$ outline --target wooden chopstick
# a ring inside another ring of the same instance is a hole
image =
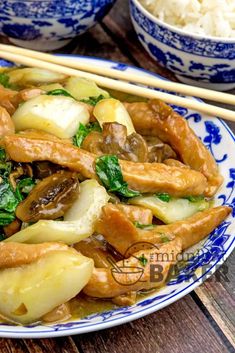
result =
[[[161,92],[147,88],[138,86],[121,81],[116,80],[90,73],[60,65],[41,60],[36,59],[18,54],[14,54],[6,51],[1,50],[0,57],[6,60],[12,61],[26,66],[35,67],[51,70],[57,72],[62,73],[69,76],[74,76],[86,78],[94,81],[99,85],[107,88],[124,92],[135,95],[153,99],[158,99],[162,100],[167,103],[176,105],[201,112],[212,116],[216,116],[226,120],[235,121],[235,112],[222,108],[216,107],[212,105],[206,104],[192,99],[176,96],[166,93]],[[0,49],[2,49],[1,45]]]
[[[130,82],[142,84],[148,86],[166,90],[179,93],[188,96],[193,96],[218,102],[228,104],[235,105],[235,95],[215,91],[183,84],[160,79],[156,77],[155,78],[131,73],[127,73],[125,72],[103,67],[99,67],[93,64],[81,62],[72,58],[68,59],[63,57],[53,55],[16,47],[9,45],[5,45],[1,44],[0,47],[0,51],[5,50],[14,54],[18,54],[52,63],[57,64],[84,71],[96,74]]]

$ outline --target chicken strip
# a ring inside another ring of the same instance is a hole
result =
[[[151,100],[147,103],[126,103],[125,105],[130,115],[137,132],[143,135],[157,136],[164,142],[170,144],[174,150],[178,153],[184,164],[188,165],[193,169],[199,171],[205,175],[208,180],[207,196],[213,196],[223,182],[223,178],[219,173],[217,165],[212,155],[207,149],[189,126],[187,121],[173,110],[172,108],[163,102],[158,100]]]
[[[21,230],[21,228],[22,222],[18,219],[17,218],[9,224],[3,227],[4,234],[7,238],[11,236]]]
[[[131,292],[127,292],[116,297],[113,297],[112,300],[113,303],[120,306],[130,306],[135,304],[137,299],[137,292],[135,291],[129,291]]]
[[[136,163],[128,161],[119,160],[124,180],[127,182],[130,188],[145,193],[150,192],[166,192],[172,195],[181,197],[191,195],[200,195],[204,193],[207,185],[206,179],[202,173],[188,169],[176,167],[170,167],[164,164],[158,163]],[[80,173],[86,178],[97,178],[95,171],[95,165],[96,155],[71,145],[54,140],[50,140],[35,138],[28,138],[26,134],[18,134],[16,135],[6,136],[3,141],[6,149],[11,159],[18,162],[49,161]]]
[[[176,222],[168,225],[162,225],[156,226],[152,229],[147,230],[136,228],[132,222],[121,212],[111,204],[107,204],[103,209],[101,218],[97,222],[95,228],[97,232],[101,233],[110,244],[123,255],[125,255],[136,248],[131,246],[145,241],[152,244],[156,244],[160,245],[161,243],[172,239],[172,237],[180,238],[182,242],[182,246],[183,250],[188,248],[197,243],[208,235],[228,216],[231,211],[231,207],[223,206],[211,208],[202,212],[199,212],[185,220]]]
[[[152,224],[153,215],[151,210],[143,207],[130,205],[123,204],[119,203],[112,206],[115,207],[126,215],[127,218],[132,222],[137,222],[141,224],[147,225]]]
[[[166,225],[162,225],[157,227],[157,231],[162,233],[175,235],[175,237],[180,238],[182,242],[182,246],[183,250],[187,249],[196,244],[207,236],[217,227],[224,221],[231,212],[231,208],[226,206],[218,206],[220,207],[211,208],[201,212],[197,213],[185,220]]]
[[[57,323],[69,320],[71,317],[72,316],[71,313],[69,302],[68,302],[58,306],[48,313],[46,314],[42,317],[42,321],[48,323]]]
[[[39,88],[35,87],[36,88],[27,88],[20,91],[12,98],[12,102],[16,108],[22,103],[25,102],[30,99],[34,98],[38,96],[46,93],[46,92]]]
[[[0,86],[0,105],[5,108],[10,115],[12,115],[15,111],[16,109],[13,100],[14,98],[18,93],[19,92],[9,89],[6,88],[1,85]]]
[[[92,235],[92,236],[82,240],[74,245],[74,248],[79,251],[85,256],[90,257],[94,260],[95,267],[100,268],[105,268],[110,267],[110,262],[109,264],[108,258],[110,254],[109,249],[107,245],[108,244],[100,235],[96,236]],[[153,216],[152,211],[145,208],[131,205],[117,204],[112,206],[125,214],[127,218],[133,222],[136,221],[142,224],[151,224]],[[121,256],[115,256],[116,260],[120,260]],[[114,254],[112,251],[112,257]]]
[[[6,135],[14,134],[15,133],[15,129],[14,124],[9,114],[6,109],[0,106],[0,138]]]
[[[27,88],[20,91],[16,91],[9,89],[6,88],[0,85],[0,105],[6,109],[10,115],[11,115],[15,112],[19,105],[19,104],[44,93],[46,93],[44,91],[39,88]]]
[[[175,159],[167,159],[163,161],[163,163],[169,166],[171,166],[185,168],[189,169],[190,167]]]
[[[127,216],[114,205],[108,204],[102,208],[102,214],[100,218],[95,225],[95,231],[103,235],[107,242],[113,246],[117,251],[126,257],[128,257],[131,252],[136,251],[138,243],[147,242],[147,245],[151,246],[150,230],[146,230],[137,228],[133,223]],[[154,231],[154,243],[159,245],[164,243],[165,239],[160,232]],[[169,236],[168,240],[172,240],[174,237],[170,235]]]
[[[83,290],[84,293],[92,297],[103,298],[111,298],[119,296],[130,291],[139,291],[137,290],[156,288],[162,286],[166,280],[167,276],[172,265],[174,265],[177,261],[177,257],[182,250],[182,247],[180,239],[176,239],[171,242],[163,245],[160,249],[156,247],[146,250],[141,250],[135,253],[129,258],[116,263],[115,268],[105,269],[95,268],[91,278]]]
[[[10,242],[8,243],[0,242],[0,268],[4,268],[17,267],[22,265],[29,264],[38,260],[42,256],[50,252],[59,250],[63,251],[68,249],[68,246],[61,243],[52,243],[35,244],[37,245],[31,244],[26,244]]]
[[[10,136],[6,136],[3,140],[7,152],[12,160],[20,162],[47,161],[63,166],[75,171],[80,171],[85,178],[95,178],[95,173],[93,165],[95,160],[95,155],[66,143],[62,140],[54,136],[50,136],[49,134],[43,134],[40,139],[41,131],[36,131],[25,132],[15,135]]]
[[[145,193],[166,192],[173,196],[180,197],[191,195],[200,195],[204,194],[207,184],[206,178],[204,177],[202,173],[197,172],[190,169],[186,169],[179,167],[171,167],[161,163],[136,163],[128,161],[123,161],[119,161],[121,167],[124,179],[132,189]]]
[[[74,248],[79,251],[85,256],[90,257],[94,260],[95,267],[100,268],[105,268],[110,267],[110,262],[109,264],[108,258],[110,255],[108,244],[100,235],[93,235],[74,244]],[[125,214],[127,218],[133,222],[136,221],[142,224],[148,224],[152,223],[152,217],[153,219],[152,211],[141,207],[129,205],[119,204],[111,205]],[[112,250],[112,256],[115,256],[116,260],[120,260],[121,256],[116,256]]]

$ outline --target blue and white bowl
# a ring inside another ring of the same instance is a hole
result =
[[[111,7],[115,0],[29,0],[25,1],[11,0],[2,0],[0,4],[0,34],[8,37],[11,42],[20,46],[40,50],[53,50],[65,46],[73,38],[81,34],[94,25],[98,21],[102,19]]]
[[[222,91],[231,89],[235,87],[235,38],[224,38],[205,36],[189,33],[183,30],[162,22],[152,15],[140,4],[138,0],[130,0],[130,6],[131,18],[138,37],[141,43],[151,56],[159,63],[175,73],[182,82]]]

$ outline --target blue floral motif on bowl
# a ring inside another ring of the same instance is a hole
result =
[[[115,0],[58,0],[60,1],[54,0],[30,0],[25,2],[13,0],[4,0],[1,2],[0,25],[0,34],[20,40],[31,41],[38,39],[49,41],[58,41],[70,39],[84,32],[104,17],[115,1]]]
[[[210,82],[211,84],[222,83],[235,83],[235,39],[226,41],[214,38],[205,38],[188,34],[185,34],[173,29],[157,20],[154,21],[151,16],[143,12],[141,5],[137,4],[137,0],[130,0],[130,5],[131,17],[139,40],[152,57],[161,64],[182,77],[193,80],[199,80],[202,82]]]

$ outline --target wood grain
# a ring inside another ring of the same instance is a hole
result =
[[[130,19],[128,1],[118,0],[110,12],[105,18],[102,23],[103,27],[119,47],[122,51],[130,60],[134,64],[164,76],[172,80],[176,80],[175,76],[168,70],[158,65],[143,48],[139,42],[135,32],[134,32],[132,24]]]
[[[30,352],[25,347],[23,340],[18,340],[4,339],[0,339],[0,352],[3,353],[26,353]]]
[[[82,348],[83,352],[95,353],[102,353],[106,352],[119,353],[129,352],[142,353],[167,353],[165,352],[177,353],[188,352],[186,353],[207,352],[216,353],[229,352],[229,350],[219,336],[209,321],[191,297],[188,296],[183,299],[154,314],[125,325],[100,332],[73,337],[76,343]]]
[[[29,340],[4,339],[0,339],[0,352],[3,353],[44,353],[48,352],[55,353],[53,352],[60,353],[81,353],[70,336],[65,338],[49,339],[34,340],[28,339]]]
[[[54,353],[52,352],[61,353],[80,353],[79,349],[76,346],[72,338],[71,337],[67,337],[65,338],[49,339],[33,340],[29,339],[23,341],[26,349],[31,353],[41,353],[48,352]]]
[[[235,268],[234,255],[216,272],[216,274],[195,290],[196,294],[201,302],[202,305],[207,309],[211,316],[220,328],[229,341],[234,348],[235,346],[235,317],[234,313],[235,303],[234,292],[235,274],[234,270]]]

